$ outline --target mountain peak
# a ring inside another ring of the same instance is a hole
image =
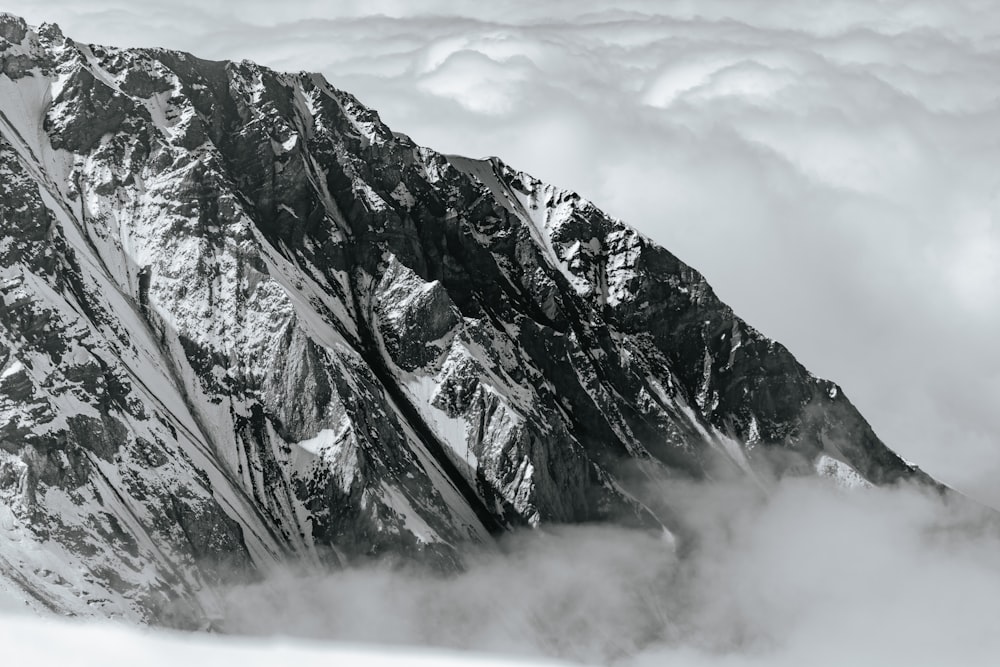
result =
[[[204,625],[217,587],[288,561],[316,570],[391,554],[454,569],[468,543],[488,544],[496,533],[554,523],[604,521],[683,533],[683,516],[642,501],[634,477],[708,479],[730,474],[768,481],[786,475],[820,475],[857,485],[927,478],[887,449],[840,390],[808,373],[787,351],[736,317],[695,269],[589,202],[500,162],[442,155],[390,130],[373,111],[317,74],[281,74],[249,62],[219,63],[161,49],[116,49],[78,45],[50,26],[28,47],[23,20],[0,19],[3,38],[23,48],[0,51],[0,490],[4,525],[19,546],[0,573],[35,606],[76,614],[106,614],[182,626]]]

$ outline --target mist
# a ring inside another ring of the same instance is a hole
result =
[[[18,613],[16,601],[0,595],[0,639],[6,663],[101,665],[322,665],[492,665],[590,664],[635,667],[670,665],[689,667],[892,665],[995,665],[1000,654],[1000,521],[996,513],[955,494],[917,485],[844,489],[826,478],[786,478],[766,489],[742,479],[699,483],[673,480],[644,490],[685,519],[677,540],[666,533],[600,525],[554,526],[511,534],[494,544],[464,551],[465,570],[448,574],[397,562],[352,567],[310,577],[292,569],[274,572],[258,582],[223,591],[218,635],[163,632],[108,621],[79,623]]]
[[[345,570],[321,577],[300,577],[288,572],[228,593],[225,615],[229,630],[237,633],[442,647],[529,657],[549,657],[590,664],[691,665],[996,664],[1000,643],[995,628],[1000,612],[1000,535],[994,515],[957,496],[946,498],[932,490],[908,487],[843,490],[824,480],[790,479],[768,491],[740,482],[709,485],[673,482],[656,490],[688,520],[688,547],[676,554],[671,540],[660,534],[603,526],[561,527],[510,536],[495,549],[467,554],[467,570],[453,576],[376,566]]]

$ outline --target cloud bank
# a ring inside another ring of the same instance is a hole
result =
[[[512,535],[496,548],[468,554],[466,570],[450,576],[407,567],[373,564],[323,575],[276,572],[261,582],[224,593],[218,610],[228,637],[148,631],[107,622],[78,624],[23,615],[0,595],[0,641],[7,663],[96,665],[323,665],[524,665],[593,664],[639,667],[674,665],[686,667],[838,667],[844,665],[993,666],[1000,651],[995,619],[1000,618],[1000,522],[995,513],[960,499],[913,487],[844,490],[821,478],[786,479],[766,493],[754,484],[735,482],[704,484],[671,482],[645,490],[676,508],[687,521],[687,537],[678,553],[663,535],[605,526],[575,526]]]
[[[686,485],[675,482],[654,490],[688,519],[691,538],[679,557],[662,536],[608,527],[577,527],[512,537],[498,551],[471,555],[467,570],[454,577],[378,567],[347,570],[322,577],[277,576],[257,585],[232,591],[224,610],[229,630],[237,632],[486,651],[530,658],[559,658],[587,664],[646,665],[908,665],[993,665],[1000,650],[995,624],[1000,614],[1000,525],[995,517],[967,503],[943,500],[934,493],[908,488],[844,492],[825,481],[786,480],[767,495],[751,484]]]

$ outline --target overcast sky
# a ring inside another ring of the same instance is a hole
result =
[[[377,110],[393,128],[441,151],[477,156],[495,155],[548,181],[577,191],[655,239],[706,275],[718,294],[755,327],[786,344],[811,371],[840,383],[889,446],[942,480],[1000,507],[1000,140],[1000,4],[991,0],[720,2],[653,1],[441,3],[386,2],[125,0],[13,0],[4,7],[36,23],[53,20],[77,40],[127,46],[168,46],[209,58],[252,59],[280,69],[318,71]]]

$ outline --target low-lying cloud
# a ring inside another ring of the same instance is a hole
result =
[[[644,500],[670,507],[685,523],[678,542],[666,533],[602,525],[558,526],[512,534],[494,544],[464,552],[465,570],[448,574],[401,564],[356,566],[323,574],[303,574],[294,567],[269,573],[262,581],[222,591],[216,626],[229,636],[164,633],[107,622],[80,625],[22,615],[0,595],[0,644],[8,661],[38,664],[120,665],[319,664],[383,665],[590,664],[630,667],[789,667],[995,665],[1000,649],[996,620],[1000,616],[1000,519],[997,514],[961,497],[918,486],[844,489],[822,478],[786,478],[767,489],[746,479],[698,483],[674,480],[643,489]]]
[[[993,665],[1000,650],[995,624],[1000,615],[1000,532],[996,518],[965,501],[943,500],[936,492],[908,487],[845,492],[823,481],[801,479],[784,481],[766,495],[755,485],[734,483],[704,485],[673,482],[657,491],[687,520],[693,546],[677,556],[663,535],[609,527],[565,527],[510,537],[498,549],[470,555],[467,570],[455,576],[432,576],[409,569],[360,568],[318,577],[280,576],[231,592],[225,612],[230,630],[242,633],[445,647],[598,664],[675,665]]]

